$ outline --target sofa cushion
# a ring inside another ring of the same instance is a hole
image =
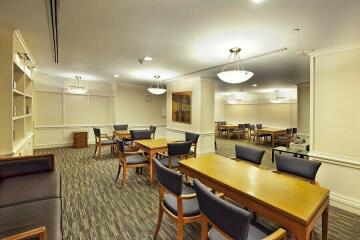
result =
[[[12,177],[8,178],[2,180],[0,184],[0,207],[10,206],[17,204],[24,203],[52,198],[57,198],[61,197],[60,180],[60,173],[55,171],[46,172],[16,177]]]
[[[36,228],[43,226],[46,226],[47,239],[56,240],[62,239],[61,224],[61,202],[60,198],[53,198],[45,200],[38,201],[0,208],[0,239]]]

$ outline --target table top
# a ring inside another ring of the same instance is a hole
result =
[[[125,134],[129,134],[131,133],[127,130],[116,130],[118,131],[113,131],[114,134],[119,134],[117,135]]]
[[[225,125],[219,125],[219,127],[230,128],[236,128],[239,126],[236,124],[227,124]]]
[[[257,131],[270,132],[282,132],[287,130],[285,129],[276,128],[268,127],[264,127],[266,128],[257,129]]]
[[[319,207],[329,197],[329,190],[294,177],[280,174],[256,167],[243,161],[237,161],[221,156],[214,154],[207,154],[199,157],[180,161],[180,168],[189,169],[238,193],[270,207],[282,211],[303,223],[309,223]]]
[[[163,148],[167,147],[167,143],[170,142],[165,138],[161,138],[157,139],[152,139],[136,140],[135,143],[136,143],[150,149],[154,149]]]
[[[289,148],[281,146],[278,147],[273,148],[273,150],[275,150],[283,152],[296,154],[308,156],[309,152],[304,150],[299,149]]]

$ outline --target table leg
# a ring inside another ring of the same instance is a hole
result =
[[[227,129],[228,139],[230,139],[230,129]]]
[[[150,150],[149,153],[149,166],[150,164],[149,169],[150,167],[149,171],[150,181],[151,186],[155,185],[154,184],[154,161],[153,163],[154,156],[156,152],[154,152]]]
[[[271,135],[272,141],[272,148],[274,148],[274,144],[275,134],[273,134]]]
[[[272,149],[272,162],[274,162],[274,149]]]
[[[328,217],[329,207],[326,207],[326,208],[322,214],[322,240],[327,240],[328,238]]]

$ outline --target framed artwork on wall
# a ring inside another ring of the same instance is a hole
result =
[[[191,120],[192,110],[191,112],[192,106],[192,93],[191,91],[187,91],[185,92],[173,92],[172,95],[172,121],[176,122],[185,123],[191,124]]]

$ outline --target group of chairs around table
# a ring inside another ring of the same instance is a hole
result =
[[[113,135],[103,134],[99,128],[93,128],[93,129],[95,137],[95,145],[94,158],[96,157],[97,158],[101,157],[102,148],[106,147],[110,147],[112,155],[116,152],[117,145],[116,141],[116,137]],[[127,145],[132,145],[134,140],[144,139],[151,138],[155,138],[156,126],[150,125],[149,129],[147,130],[130,130],[130,138],[126,138],[124,139]],[[128,126],[127,124],[124,124],[120,125],[113,125],[115,131],[128,131]]]
[[[159,160],[155,160],[155,170],[159,186],[159,212],[157,224],[154,236],[156,238],[160,229],[164,212],[177,223],[177,240],[183,239],[183,225],[196,222],[201,222],[201,239],[220,240],[227,239],[242,240],[251,239],[253,240],[258,239],[277,240],[286,239],[286,233],[284,229],[278,229],[274,232],[257,223],[247,209],[243,209],[227,201],[195,178],[192,185],[184,184],[184,178],[182,173],[173,170],[165,167]],[[317,184],[315,180],[316,175],[321,163],[317,161],[311,161],[287,155],[276,155],[276,159],[277,173],[284,174],[304,180],[313,184]],[[236,156],[233,160],[244,161],[260,167],[265,151],[236,144],[235,148]],[[209,224],[211,227],[209,231]]]
[[[261,133],[257,130],[264,128],[262,124],[249,124],[251,123],[239,124],[233,128],[228,131],[228,129],[221,126],[227,125],[225,121],[223,122],[217,122],[216,131],[216,135],[221,137],[225,135],[230,134],[230,138],[232,136],[236,137],[240,140],[241,138],[246,139],[254,143],[265,142],[268,140],[271,140],[271,134]],[[290,142],[292,137],[297,134],[297,128],[287,128],[285,134],[276,136],[274,140],[275,144],[284,146],[289,147]]]

